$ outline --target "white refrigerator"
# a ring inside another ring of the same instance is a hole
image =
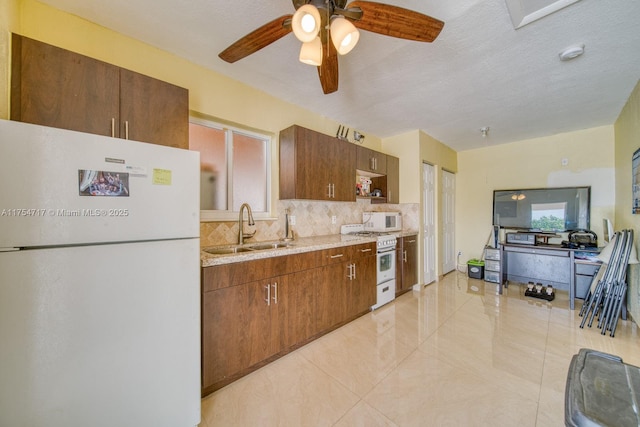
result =
[[[197,426],[200,420],[199,154],[190,151],[10,121],[0,120],[0,426],[22,427],[123,426]]]

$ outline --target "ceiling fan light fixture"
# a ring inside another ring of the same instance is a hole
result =
[[[355,26],[348,20],[341,16],[337,16],[332,19],[330,27],[331,39],[338,53],[344,55],[351,51],[355,46],[359,39],[359,32]]]
[[[292,17],[291,26],[295,36],[303,43],[312,42],[318,34],[320,30],[321,21],[320,14],[317,8],[309,3],[299,7]]]
[[[322,56],[323,50],[322,43],[319,37],[317,37],[310,42],[306,42],[302,44],[299,57],[300,62],[310,65],[316,66],[320,66],[322,62]]]

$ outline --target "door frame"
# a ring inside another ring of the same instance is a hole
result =
[[[423,212],[422,219],[423,237],[422,241],[423,251],[423,277],[422,284],[429,284],[437,280],[436,267],[436,241],[437,227],[436,204],[436,167],[429,163],[423,162],[422,168],[423,190]]]
[[[442,196],[442,271],[443,275],[455,270],[457,266],[455,243],[455,189],[456,181],[455,173],[442,169],[442,182],[441,186]]]

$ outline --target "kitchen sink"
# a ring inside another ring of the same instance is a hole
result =
[[[242,246],[222,247],[215,247],[203,249],[203,251],[213,255],[226,255],[251,252],[264,250],[286,248],[292,246],[292,243],[288,242],[273,242],[271,243],[259,243]]]
[[[274,243],[270,243],[254,244],[250,246],[249,247],[254,250],[262,250],[273,249],[284,248],[292,246],[292,244],[291,243],[283,242],[276,242]]]
[[[227,247],[223,248],[212,248],[204,249],[204,253],[205,252],[215,255],[231,254],[247,252],[251,252],[254,250],[253,249],[246,247]]]

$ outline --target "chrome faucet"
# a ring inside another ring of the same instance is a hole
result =
[[[285,242],[294,240],[294,234],[293,230],[290,229],[289,218],[289,212],[290,214],[289,208],[285,209],[285,235],[283,239],[281,240],[285,241]]]
[[[255,230],[251,233],[244,233],[244,226],[243,211],[246,207],[248,214],[248,226],[254,226],[255,224],[253,217],[251,208],[248,203],[244,203],[240,206],[239,213],[239,218],[238,222],[239,226],[238,239],[238,244],[241,245],[244,243],[244,238],[250,238],[254,236],[257,230]]]

